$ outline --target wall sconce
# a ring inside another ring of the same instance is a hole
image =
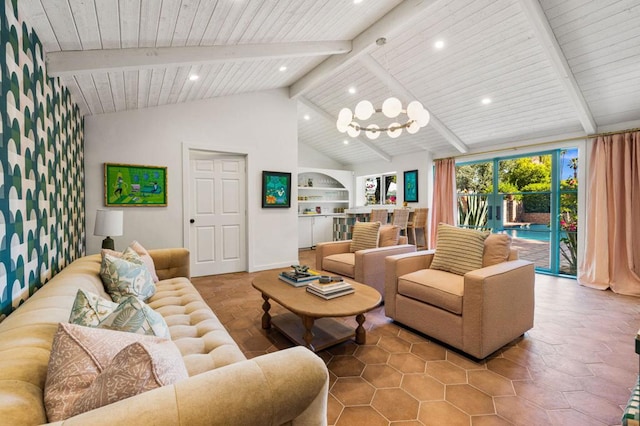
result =
[[[114,241],[110,236],[119,236],[123,235],[123,211],[119,210],[97,210],[94,231],[94,236],[106,236],[102,243],[102,248],[114,250]]]

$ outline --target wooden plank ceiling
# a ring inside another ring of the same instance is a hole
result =
[[[260,0],[19,0],[20,15],[35,29],[46,51],[49,73],[61,79],[85,114],[100,114],[285,87],[299,103],[299,141],[347,166],[428,151],[438,157],[541,138],[589,134],[601,129],[623,128],[640,120],[640,5],[636,0]],[[377,107],[390,95],[406,102],[417,98],[431,112],[432,122],[413,136],[406,133],[394,140],[383,134],[373,142],[364,137],[351,138],[336,131],[335,120],[341,107],[354,108],[358,101],[368,99]],[[433,45],[440,39],[445,45],[440,50]],[[375,43],[381,36],[387,40],[384,44]]]

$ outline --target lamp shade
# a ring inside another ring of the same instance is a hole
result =
[[[94,232],[94,236],[119,236],[123,235],[123,211],[119,210],[97,210]]]

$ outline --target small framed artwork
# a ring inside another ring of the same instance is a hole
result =
[[[167,167],[138,165],[104,163],[104,192],[105,206],[167,206]]]
[[[409,171],[404,171],[404,202],[418,202],[418,170],[413,170]]]
[[[283,172],[263,171],[262,176],[262,208],[289,208],[291,205],[291,173]]]

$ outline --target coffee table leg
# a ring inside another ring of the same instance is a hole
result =
[[[363,326],[363,325],[365,321],[365,316],[364,314],[360,314],[356,316],[356,320],[358,324],[358,328],[357,326],[356,331],[355,339],[356,343],[361,345],[366,344],[366,332]]]
[[[262,317],[262,329],[270,329],[271,327],[271,317],[269,313],[270,308],[271,306],[269,302],[269,297],[262,293],[262,297],[264,301],[262,305],[262,310],[263,308],[264,313]]]
[[[315,350],[312,344],[313,334],[312,329],[315,321],[313,317],[303,316],[302,320],[305,330],[303,337],[307,347],[308,348],[315,352]]]

